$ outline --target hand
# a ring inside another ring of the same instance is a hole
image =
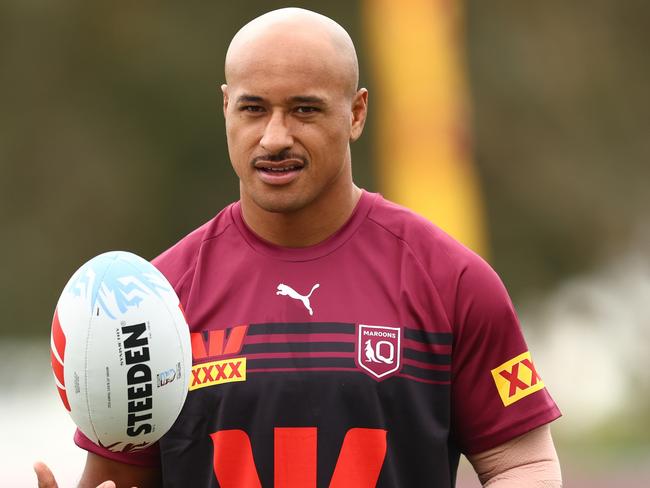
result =
[[[33,467],[37,477],[38,483],[38,488],[58,488],[58,485],[54,476],[52,472],[47,465],[41,462],[36,462]],[[110,481],[106,481],[97,486],[97,488],[116,488],[114,482]]]

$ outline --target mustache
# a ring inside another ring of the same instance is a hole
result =
[[[255,165],[258,161],[264,161],[279,162],[290,159],[295,159],[301,161],[305,167],[309,162],[307,158],[301,155],[297,154],[285,149],[275,154],[268,154],[257,156],[251,160],[251,165]]]

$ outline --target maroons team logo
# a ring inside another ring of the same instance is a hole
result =
[[[380,326],[365,325],[359,324],[358,329],[356,362],[358,366],[362,368],[377,378],[383,378],[399,370],[401,363],[401,333],[399,328]]]

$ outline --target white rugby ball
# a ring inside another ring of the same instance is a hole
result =
[[[191,351],[189,331],[178,297],[165,277],[149,262],[129,252],[114,251],[102,254],[90,260],[74,273],[61,294],[54,313],[51,336],[51,356],[56,385],[63,403],[77,426],[91,441],[114,452],[131,452],[143,449],[157,440],[169,430],[179,414],[187,395],[191,365]]]

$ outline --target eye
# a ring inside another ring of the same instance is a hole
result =
[[[260,113],[264,111],[263,107],[259,105],[243,105],[239,107],[239,111],[243,112],[254,113]]]
[[[318,112],[321,110],[317,107],[311,106],[299,106],[295,108],[295,111],[300,114],[310,114]]]

